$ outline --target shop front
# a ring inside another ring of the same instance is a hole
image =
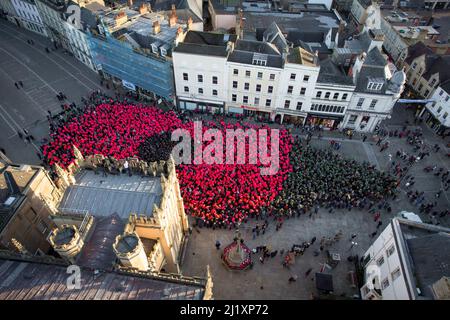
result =
[[[261,109],[254,107],[246,106],[242,106],[240,107],[244,110],[243,112],[244,116],[248,117],[252,117],[258,121],[270,121],[271,119],[271,115],[272,113],[268,111],[262,111]]]
[[[185,100],[179,97],[178,101],[178,105],[179,109],[184,110],[192,111],[194,112],[209,113],[216,114],[221,113],[219,114],[224,113],[224,105],[223,103],[209,102],[201,102],[197,101]]]
[[[303,126],[305,123],[307,117],[307,113],[299,111],[278,109],[279,114],[278,114],[276,118],[276,122],[282,124],[298,126]],[[280,116],[279,121],[277,121],[279,116]]]
[[[244,113],[244,109],[240,107],[233,107],[229,106],[227,110],[228,113],[230,114],[234,114],[243,115]]]
[[[337,129],[340,123],[343,119],[343,116],[326,115],[322,114],[313,113],[309,113],[306,119],[306,124],[310,126],[321,126],[326,130],[333,130]]]
[[[440,135],[444,135],[450,131],[450,129],[441,124],[441,123],[430,111],[426,110],[425,111],[422,116],[422,117],[427,125],[428,126],[435,132]]]

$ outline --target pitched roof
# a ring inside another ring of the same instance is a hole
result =
[[[365,65],[375,66],[379,66],[383,67],[387,65],[387,61],[386,60],[377,47],[374,47],[373,49],[369,51],[364,62]]]
[[[417,280],[420,284],[424,295],[429,297],[433,296],[431,290],[431,286],[443,276],[450,275],[450,255],[448,250],[439,250],[450,246],[450,235],[443,233],[436,233],[406,240],[408,247],[410,256],[412,260],[414,268],[414,274]]]
[[[218,56],[226,57],[228,52],[227,51],[227,46],[228,42],[235,42],[237,38],[237,35],[224,34],[212,33],[208,32],[192,31],[188,31],[185,38],[183,42],[178,44],[178,46],[173,51],[177,52],[195,54],[201,55]]]
[[[357,80],[355,91],[360,92],[365,92],[375,94],[384,94],[386,91],[386,86],[387,86],[385,73],[384,69],[379,67],[367,65],[363,65],[358,75]],[[383,84],[382,88],[378,91],[370,90],[368,88],[368,83],[373,79],[382,80]]]
[[[449,95],[450,93],[450,79],[448,80],[447,80],[441,83],[440,86],[443,90],[445,90]]]
[[[45,300],[49,299],[56,300],[175,300],[202,300],[205,292],[205,280],[196,278],[145,273],[134,274],[130,272],[99,272],[86,268],[81,268],[81,289],[70,289],[67,285],[68,274],[66,266],[30,261],[10,260],[0,257],[0,300]]]
[[[435,55],[433,56],[427,56],[426,63],[426,69],[422,77],[428,80],[434,74],[439,73],[439,82],[444,82],[450,79],[450,56],[441,56]]]
[[[59,210],[64,213],[87,211],[96,217],[101,216],[109,216],[116,213],[123,219],[127,219],[131,213],[144,214],[152,217],[154,205],[159,205],[161,198],[161,183],[159,177],[148,177],[142,178],[138,176],[134,175],[130,177],[126,174],[102,176],[96,175],[93,171],[83,170],[76,177],[76,183],[67,188],[59,206]]]
[[[406,63],[410,65],[416,58],[421,56],[425,54],[428,55],[434,55],[434,52],[422,42],[418,42],[412,46],[411,45],[408,49],[408,54],[406,59],[405,60]]]
[[[283,60],[281,55],[278,51],[276,47],[272,44],[265,42],[245,40],[237,40],[235,48],[228,58],[228,61],[233,62],[253,65],[253,58],[255,53],[266,54],[267,56],[267,62],[266,66],[269,67],[282,68]]]
[[[357,0],[361,5],[362,6],[365,8],[368,8],[371,4],[372,6],[372,0]]]
[[[330,58],[320,61],[320,69],[318,78],[317,83],[334,83],[351,86],[354,85],[352,77],[346,75],[341,68],[334,64]]]

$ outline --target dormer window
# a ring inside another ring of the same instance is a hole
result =
[[[377,91],[381,90],[382,86],[383,86],[383,82],[373,81],[374,80],[368,82],[368,84],[367,89],[370,90]]]
[[[252,64],[255,65],[266,66],[267,64],[267,55],[265,54],[254,53],[253,55]]]

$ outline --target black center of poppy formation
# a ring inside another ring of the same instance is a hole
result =
[[[138,150],[139,158],[145,161],[150,162],[154,162],[162,160],[168,160],[173,149],[177,142],[171,140],[171,133],[167,132],[162,133],[158,134],[148,137],[139,145]]]

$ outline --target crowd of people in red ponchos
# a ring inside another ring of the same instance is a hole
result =
[[[262,165],[259,160],[256,164],[248,164],[248,156],[258,151],[246,145],[246,164],[183,164],[176,166],[186,212],[191,215],[199,218],[209,225],[230,227],[244,220],[248,216],[258,216],[262,207],[267,207],[282,189],[283,183],[292,168],[289,162],[289,154],[292,142],[289,134],[284,130],[280,130],[279,143],[279,171],[274,175],[261,175],[260,169]],[[85,155],[100,154],[118,159],[139,156],[139,147],[152,136],[182,128],[189,130],[193,136],[193,121],[181,121],[174,111],[165,112],[153,106],[129,104],[110,99],[102,99],[99,105],[92,104],[68,121],[54,128],[51,134],[51,141],[43,147],[44,159],[50,167],[57,163],[62,167],[67,167],[74,159],[72,144],[76,146]],[[225,138],[225,129],[246,128],[258,129],[264,126],[243,123],[233,124],[220,121],[203,123],[203,131],[213,127],[222,131]],[[270,151],[270,138],[267,145]],[[263,127],[268,130],[270,135],[270,127]],[[206,142],[202,146],[208,146]],[[162,154],[168,153],[162,150]]]

